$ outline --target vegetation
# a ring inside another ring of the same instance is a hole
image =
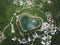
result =
[[[28,12],[32,13],[33,14],[37,13],[38,15],[38,16],[42,17],[44,21],[47,21],[46,16],[44,16],[45,14],[45,12],[51,12],[53,17],[55,21],[55,23],[59,28],[60,26],[60,0],[52,0],[53,3],[51,4],[47,4],[49,3],[45,2],[43,7],[44,8],[40,9],[37,10],[37,8],[40,6],[36,6],[34,9],[33,7],[31,11],[29,8],[29,11],[28,10],[28,9],[23,9],[25,10],[21,12]],[[13,0],[0,0],[0,31],[2,32],[4,27],[9,24],[10,21],[12,16],[13,16],[13,12],[14,14],[16,7],[17,9],[16,5],[13,4]],[[17,43],[12,41],[11,39],[13,36],[14,35],[18,36],[17,37],[19,36],[15,34],[17,34],[18,33],[14,34],[11,35],[11,33],[10,28],[12,27],[8,27],[8,29],[4,32],[6,33],[4,33],[7,38],[8,39],[4,40],[1,44],[0,42],[0,45],[19,45],[17,41]],[[60,41],[59,35],[60,37],[60,32],[57,33],[57,34],[53,36],[52,41],[52,45],[59,45],[60,43],[59,39]],[[40,43],[37,44],[38,41],[39,43],[39,39],[38,38],[36,42],[33,43],[37,43],[34,45],[39,45]],[[36,3],[37,4],[38,4],[43,1],[37,0]],[[41,10],[43,11],[43,13],[39,12],[39,10]],[[15,27],[16,27],[16,26],[15,25]],[[17,29],[16,28],[16,30],[17,30]],[[39,34],[40,34],[40,33],[39,32]],[[58,41],[58,42],[57,43],[57,41]]]

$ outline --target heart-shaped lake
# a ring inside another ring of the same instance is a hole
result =
[[[26,14],[23,14],[21,17],[20,15],[19,22],[22,30],[27,31],[33,30],[42,26],[42,21],[40,17],[38,17]]]

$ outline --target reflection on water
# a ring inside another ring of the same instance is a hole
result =
[[[23,16],[21,19],[21,23],[24,30],[29,30],[33,29],[37,26],[39,25],[39,20],[31,19],[28,18],[28,16]]]

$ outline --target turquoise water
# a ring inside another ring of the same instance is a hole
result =
[[[21,19],[21,24],[24,30],[30,30],[34,28],[39,25],[39,20],[31,19],[31,20],[27,17],[29,16],[23,16]]]

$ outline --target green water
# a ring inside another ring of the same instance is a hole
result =
[[[21,24],[24,30],[30,30],[34,28],[39,25],[39,20],[31,19],[31,20],[27,17],[29,16],[23,16],[21,19]],[[33,22],[33,20],[34,20],[34,21]]]

